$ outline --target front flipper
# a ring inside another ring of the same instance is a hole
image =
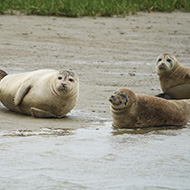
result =
[[[31,114],[33,117],[42,118],[53,118],[51,117],[55,118],[57,117],[57,116],[47,111],[40,109],[32,107],[31,110]]]
[[[14,101],[14,103],[17,107],[19,105],[27,93],[28,93],[32,86],[30,86],[32,85],[28,83],[24,83],[18,90],[15,96]]]
[[[190,77],[190,72],[184,76],[184,80],[185,79],[189,81]]]

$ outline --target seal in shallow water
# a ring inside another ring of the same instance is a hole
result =
[[[113,126],[120,128],[142,128],[147,127],[168,126],[172,126],[170,125],[179,126],[186,125],[190,116],[190,100],[166,100],[161,98],[144,95],[137,95],[132,91],[128,89],[120,89],[108,99],[110,100],[113,120]]]
[[[10,74],[3,78],[0,82],[0,99],[3,104],[10,110],[24,114],[31,115],[35,117],[61,117],[65,116],[68,112],[72,110],[76,103],[77,102],[78,94],[79,83],[77,75],[73,72],[67,70],[59,71],[46,69],[18,74]]]
[[[179,63],[175,57],[173,55],[169,54],[162,54],[158,56],[156,63],[156,70],[157,74],[159,77],[160,84],[162,89],[164,93],[165,94],[169,95],[171,98],[176,99],[189,99],[190,97],[190,68],[185,67],[179,64]],[[163,97],[165,96],[164,94]]]

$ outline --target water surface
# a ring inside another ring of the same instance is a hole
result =
[[[1,169],[0,174],[0,179],[1,189],[57,189],[129,189],[133,190],[143,189],[150,190],[154,189],[159,190],[161,189],[176,190],[190,189],[190,130],[189,126],[177,129],[145,130],[132,131],[130,130],[116,130],[111,127],[111,122],[103,123],[104,124],[96,123],[88,127],[75,130],[43,128],[35,131],[30,130],[26,131],[22,130],[18,131],[1,131],[0,136],[0,165]]]

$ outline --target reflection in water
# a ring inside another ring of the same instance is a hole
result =
[[[42,136],[47,135],[51,135],[62,136],[69,135],[73,134],[73,130],[69,129],[55,128],[42,128],[39,130],[34,131],[32,130],[22,130],[6,131],[2,131],[4,132],[0,133],[0,136],[24,136],[22,137],[27,136],[35,136],[39,135]]]
[[[179,130],[173,129],[164,129],[144,131],[144,129],[138,133],[122,132],[111,128],[111,123],[96,123],[90,127],[73,130],[67,130],[51,128],[44,128],[37,131],[15,131],[9,132],[1,131],[0,138],[0,165],[1,169],[0,174],[1,189],[126,189],[130,190],[151,189],[157,190],[164,189],[189,189],[190,169],[190,159],[189,155],[190,151],[190,128],[188,126]],[[20,138],[23,134],[26,138]]]
[[[168,130],[179,130],[183,128],[185,128],[185,126],[161,126],[159,127],[152,127],[144,128],[128,129],[122,129],[114,128],[113,132],[111,133],[114,135],[121,135],[126,133],[129,134],[144,134],[152,132],[153,133],[158,134],[162,134],[164,130],[165,133]]]

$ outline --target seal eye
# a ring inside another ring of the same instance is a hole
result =
[[[75,81],[71,78],[67,79],[71,82]]]
[[[59,75],[58,80],[62,80],[62,76],[61,78]]]
[[[169,58],[167,58],[167,62],[171,63],[170,64],[171,69],[173,66],[172,60]]]
[[[160,57],[157,62],[163,61],[162,60]]]
[[[123,94],[118,94],[124,99],[128,98]]]
[[[126,99],[125,104],[126,105],[127,105],[128,99]]]

